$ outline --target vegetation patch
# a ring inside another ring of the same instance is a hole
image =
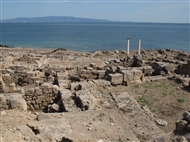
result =
[[[101,113],[100,112],[99,117],[102,117],[106,115],[105,113]]]
[[[138,84],[134,86],[133,85],[133,89],[138,89],[139,88],[139,84]]]
[[[185,99],[179,99],[177,100],[179,104],[181,104],[185,102]]]
[[[138,99],[138,103],[142,106],[146,106],[145,105],[149,106],[150,105],[148,100],[144,97],[142,97]]]
[[[99,57],[101,55],[97,53],[92,57]]]

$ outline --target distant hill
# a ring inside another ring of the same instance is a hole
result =
[[[94,19],[88,18],[80,18],[76,17],[64,16],[48,16],[46,17],[36,17],[30,18],[26,17],[22,17],[11,19],[2,20],[2,22],[112,22],[109,20]]]

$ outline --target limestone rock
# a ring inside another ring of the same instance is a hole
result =
[[[70,112],[74,111],[74,107],[76,107],[76,106],[73,99],[72,100],[72,96],[73,98],[71,90],[65,89],[61,89],[60,92],[61,96],[61,100],[64,108],[63,109],[68,112]]]
[[[100,86],[106,88],[106,87],[110,87],[111,85],[110,81],[103,80],[99,79],[100,80],[92,80],[92,81],[95,85],[96,86]]]
[[[80,81],[80,77],[77,75],[70,74],[69,77],[70,80],[75,81]]]
[[[124,70],[122,71],[123,77],[123,81],[127,83],[128,82],[134,81],[133,80],[133,72],[130,70]]]
[[[108,78],[108,79],[111,83],[113,85],[121,85],[123,82],[123,75],[118,73],[114,74],[109,74],[107,78]]]
[[[39,121],[46,119],[50,119],[51,118],[47,115],[43,114],[39,114],[39,116],[38,114],[36,119]]]
[[[59,87],[62,88],[69,89],[70,87],[70,81],[68,80],[59,80]]]
[[[55,85],[53,85],[53,93],[57,94],[59,90],[59,86]]]
[[[190,124],[190,112],[188,111],[187,111],[183,113],[183,119],[189,122]]]
[[[4,94],[0,94],[0,110],[8,109],[8,106],[6,100],[6,96],[5,98]]]
[[[59,80],[67,80],[69,75],[68,71],[64,71],[66,72],[61,73],[63,72],[57,72],[58,81]]]
[[[87,89],[87,90],[91,89],[95,87],[95,85],[93,81],[87,81],[89,82],[84,81],[83,82],[71,83],[70,82],[70,87],[71,91],[76,90],[74,91],[83,90]]]
[[[144,78],[146,79],[144,80],[153,82],[158,81],[167,80],[167,78],[161,75],[158,75],[154,76],[150,76]]]
[[[159,119],[155,119],[155,121],[158,125],[163,126],[167,126],[168,123],[166,121]]]
[[[5,84],[5,85],[10,86],[8,85],[12,83],[12,79],[10,75],[11,74],[4,74],[6,75],[2,75],[2,79]]]
[[[12,94],[6,97],[9,107],[13,109],[27,110],[27,106],[26,102],[23,98],[22,95],[14,93],[15,94]]]
[[[143,72],[145,76],[149,76],[152,75],[153,71],[154,71],[152,67],[150,66],[147,66],[143,67]]]
[[[75,91],[75,95],[77,99],[77,105],[83,110],[90,110],[95,109],[98,102],[98,100],[93,96],[97,94],[94,94],[87,90],[80,90],[76,92]]]
[[[54,103],[54,105],[53,103],[50,107],[50,112],[59,112],[60,108],[60,106],[59,105]]]
[[[39,141],[32,130],[32,129],[25,125],[17,127],[17,129],[20,133],[22,137],[24,140],[25,141],[32,141],[39,142]]]
[[[177,122],[176,125],[176,129],[179,131],[181,131],[185,129],[188,124],[188,122],[184,120],[181,120]]]

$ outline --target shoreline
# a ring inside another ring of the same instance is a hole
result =
[[[12,49],[10,48],[16,49],[31,50],[40,50],[49,51],[47,50],[52,51],[54,51],[58,49],[62,49],[62,48],[66,50],[64,51],[71,52],[76,52],[89,53],[93,53],[99,51],[115,51],[117,50],[117,51],[122,52],[126,52],[126,49],[120,50],[114,49],[112,50],[103,50],[87,51],[83,51],[69,50],[63,47],[59,48],[52,49],[50,48],[39,48],[41,47],[37,48],[34,48],[30,47],[26,48],[22,47],[17,47],[6,45],[1,45],[0,43],[0,49]],[[154,49],[156,48],[149,48],[151,49],[147,49],[145,50],[141,49],[141,53],[143,51],[148,51],[152,50],[152,51],[156,50],[154,51],[161,50],[167,50],[173,52],[173,51],[175,52],[190,53],[190,51],[186,51],[180,50],[169,48],[160,48]],[[133,52],[139,51],[137,50],[131,49],[133,50],[129,50]]]

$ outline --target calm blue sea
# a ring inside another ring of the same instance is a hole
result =
[[[32,48],[48,48],[55,49],[61,47],[67,48],[68,50],[83,51],[109,50],[126,50],[126,41],[127,37],[131,37],[130,46],[133,50],[137,49],[138,43],[138,39],[141,39],[142,43],[142,48],[145,49],[155,48],[153,49],[162,48],[167,48],[180,50],[185,51],[190,51],[190,24],[178,24],[144,23],[127,23],[112,22],[108,23],[0,23],[1,27],[0,29],[1,37],[1,44],[6,45],[17,47]]]

